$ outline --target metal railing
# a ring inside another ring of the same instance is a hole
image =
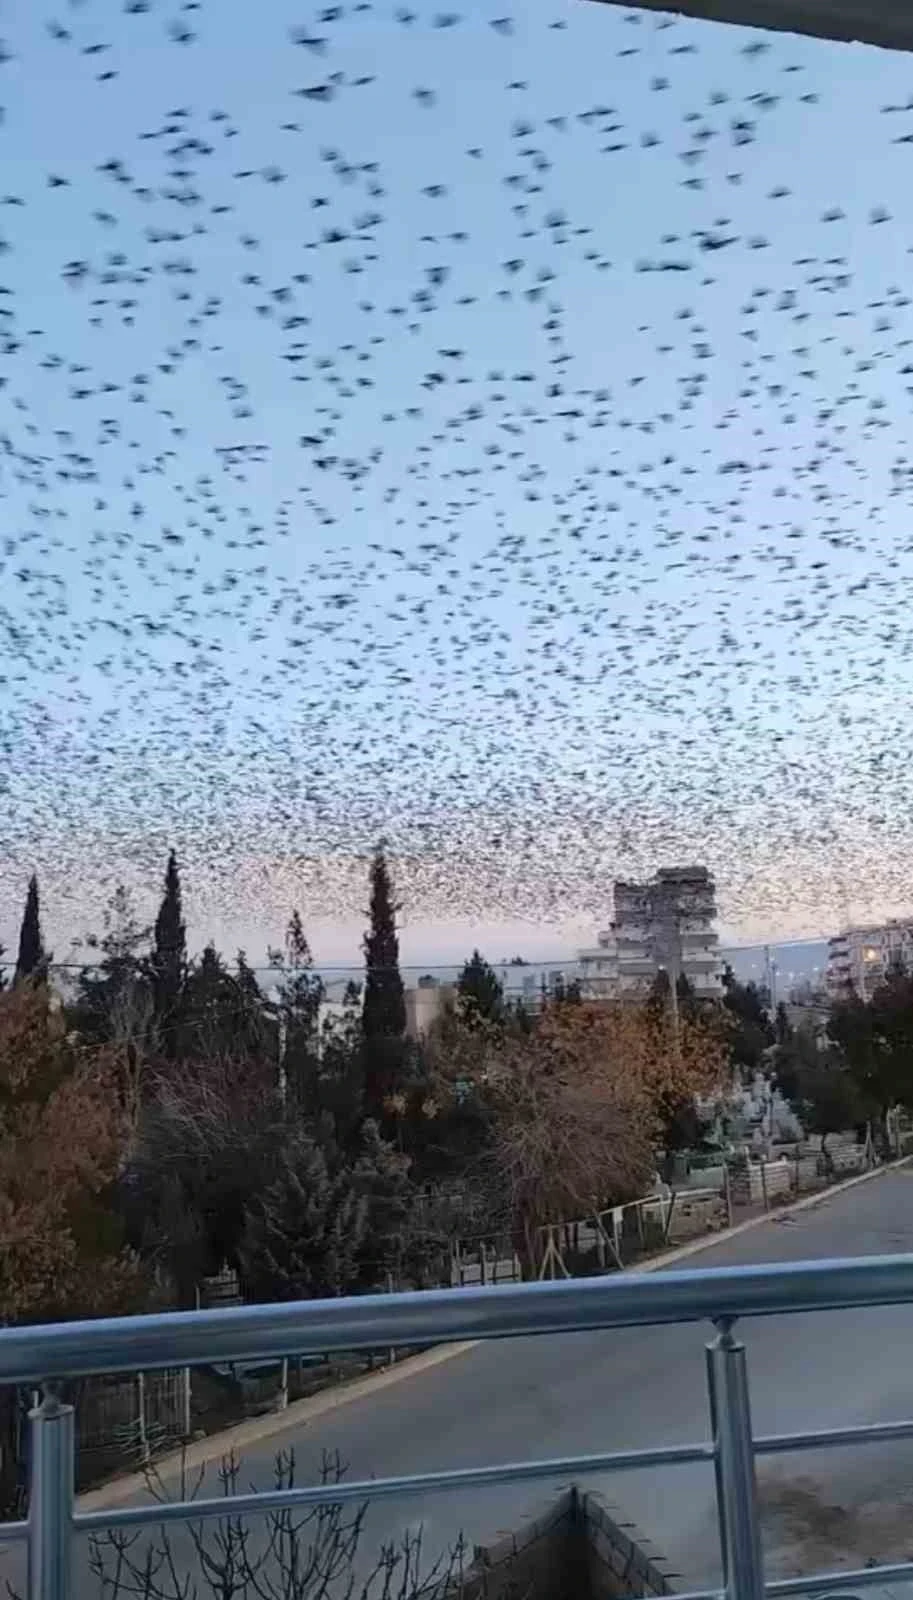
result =
[[[0,1538],[28,1544],[28,1600],[74,1600],[73,1536],[176,1522],[386,1498],[419,1491],[424,1495],[512,1482],[581,1477],[606,1471],[710,1462],[714,1468],[725,1600],[761,1600],[766,1595],[828,1594],[913,1578],[913,1561],[776,1581],[765,1586],[755,1476],[757,1455],[913,1437],[913,1419],[759,1438],[752,1433],[745,1347],[732,1332],[737,1318],[901,1304],[913,1301],[913,1255],[727,1268],[388,1295],[0,1329],[0,1384],[31,1384],[44,1390],[42,1400],[30,1414],[30,1486],[28,1519],[0,1526]],[[86,1513],[77,1512],[74,1491],[74,1413],[55,1393],[59,1379],[112,1372],[319,1353],[336,1348],[371,1349],[708,1320],[717,1328],[707,1348],[710,1441],[319,1485]],[[694,1591],[678,1600],[719,1600],[720,1590]]]

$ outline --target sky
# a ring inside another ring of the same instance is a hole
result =
[[[612,879],[697,860],[715,872],[726,941],[818,936],[845,922],[910,910],[910,462],[913,67],[902,55],[554,0],[504,15],[504,3],[315,6],[147,0],[40,1],[0,17],[0,358],[0,940],[13,943],[29,872],[39,872],[48,937],[59,957],[94,928],[117,881],[153,911],[170,846],[182,862],[191,939],[264,954],[297,904],[321,961],[351,960],[363,926],[369,851],[384,838],[396,871],[406,960],[446,962],[472,948],[541,958],[588,943],[609,918]]]

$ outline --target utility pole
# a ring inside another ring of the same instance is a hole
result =
[[[676,964],[670,972],[670,1007],[672,1020],[674,1047],[676,1058],[680,1058],[681,1050],[680,1016],[679,1005],[678,982],[680,974],[680,964]]]
[[[772,1014],[776,1012],[777,1003],[776,982],[778,969],[776,961],[771,954],[771,948],[769,944],[765,944],[764,949],[765,971],[765,980],[769,996],[769,1006]]]

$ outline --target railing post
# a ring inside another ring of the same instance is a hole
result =
[[[189,1440],[192,1432],[192,1386],[191,1369],[188,1365],[182,1369],[182,1436],[183,1440]]]
[[[723,1589],[728,1590],[729,1577],[725,1511],[725,1499],[719,1443],[719,1410],[717,1396],[717,1379],[715,1347],[712,1343],[706,1346],[706,1367],[711,1437],[714,1443],[714,1471]]]
[[[723,1570],[728,1600],[764,1600],[764,1585],[745,1347],[733,1337],[731,1318],[718,1320],[719,1335],[707,1348],[711,1414],[713,1420],[719,1525],[723,1555]]]
[[[30,1437],[29,1509],[28,1514],[28,1600],[72,1600],[72,1530],[75,1464],[73,1407],[61,1403],[52,1391],[45,1388],[43,1400],[29,1413]]]

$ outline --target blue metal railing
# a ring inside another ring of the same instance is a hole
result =
[[[0,1526],[0,1538],[27,1541],[29,1600],[74,1600],[73,1536],[150,1525],[386,1498],[418,1491],[427,1494],[505,1483],[699,1462],[714,1464],[725,1600],[763,1600],[764,1595],[825,1594],[913,1579],[913,1561],[777,1581],[764,1586],[754,1461],[762,1454],[913,1437],[913,1420],[755,1438],[752,1434],[745,1347],[732,1333],[738,1317],[913,1303],[913,1256],[891,1256],[567,1281],[362,1297],[0,1330],[0,1384],[32,1384],[43,1389],[43,1399],[30,1414],[30,1488],[28,1520]],[[108,1372],[351,1350],[707,1320],[717,1333],[706,1348],[711,1441],[295,1488],[87,1513],[76,1512],[74,1492],[74,1415],[55,1395],[55,1380]],[[719,1590],[694,1591],[686,1600],[718,1600]]]

